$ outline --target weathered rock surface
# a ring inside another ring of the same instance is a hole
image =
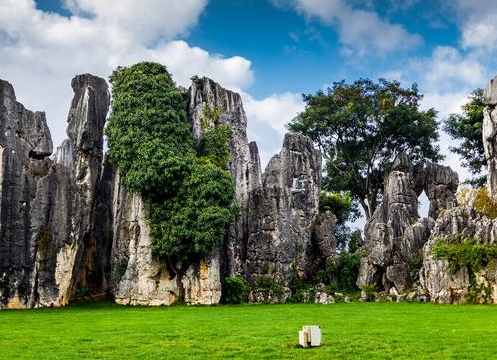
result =
[[[420,285],[431,301],[442,303],[464,303],[469,301],[497,303],[497,269],[495,261],[484,269],[472,269],[467,266],[454,272],[450,271],[449,264],[446,260],[434,258],[433,249],[437,242],[441,240],[450,243],[457,243],[469,239],[474,239],[477,244],[495,246],[497,231],[497,221],[488,218],[473,208],[473,204],[470,200],[468,205],[457,207],[444,212],[438,217],[430,238],[424,246],[424,253],[423,266],[420,273]],[[485,90],[483,99],[486,106],[484,110],[483,135],[484,148],[488,171],[487,180],[487,188],[491,197],[495,199],[497,195],[497,115],[496,109],[497,101],[497,77],[490,81]]]
[[[294,276],[309,277],[334,251],[334,239],[331,235],[335,219],[332,214],[318,214],[317,205],[320,188],[321,158],[309,139],[296,135],[287,135],[282,152],[273,158],[263,179],[256,143],[248,143],[246,133],[246,118],[240,96],[207,78],[193,78],[192,85],[185,95],[187,108],[196,138],[200,140],[207,129],[203,121],[205,111],[216,109],[220,118],[208,127],[227,123],[231,128],[229,169],[236,181],[236,201],[243,209],[235,224],[231,226],[225,244],[194,264],[170,264],[152,255],[148,224],[145,220],[143,199],[120,186],[118,171],[103,157],[103,130],[109,106],[109,94],[106,82],[102,79],[86,74],[77,76],[72,81],[74,96],[69,110],[67,131],[68,137],[59,147],[51,160],[52,145],[44,114],[30,112],[17,102],[11,85],[0,81],[0,117],[2,129],[0,136],[0,202],[0,307],[62,306],[77,298],[112,295],[119,304],[169,305],[180,299],[191,304],[217,304],[221,299],[221,277],[232,274],[242,275],[254,283],[262,276],[269,277],[285,287]],[[285,298],[291,294],[285,289]],[[283,301],[277,296],[274,301]]]
[[[221,252],[221,263],[224,273],[243,274],[243,265],[245,261],[245,251],[249,228],[248,210],[251,195],[254,190],[260,188],[262,183],[261,177],[262,173],[257,144],[253,142],[249,143],[246,135],[247,120],[240,95],[234,92],[225,89],[211,79],[205,78],[192,77],[192,84],[187,93],[188,99],[188,109],[192,123],[195,137],[201,139],[210,126],[229,125],[232,131],[230,139],[230,159],[227,165],[230,172],[234,177],[236,185],[235,200],[242,208],[242,213],[237,218],[235,224],[230,227],[226,243]],[[219,111],[219,118],[216,124],[210,124],[206,127],[201,124],[206,108]]]
[[[12,85],[0,79],[0,186],[0,307],[22,307],[35,301],[36,280],[33,276],[35,265],[35,259],[38,255],[43,261],[48,255],[38,254],[38,250],[48,252],[53,249],[40,249],[39,243],[50,236],[48,229],[32,223],[31,217],[41,218],[37,223],[43,223],[44,211],[50,201],[48,191],[51,184],[46,178],[51,169],[51,163],[48,157],[52,152],[52,144],[44,113],[28,111],[22,104],[17,102]],[[51,285],[47,280],[47,291],[50,291]]]
[[[357,284],[361,286],[366,285],[375,285],[381,290],[388,292],[402,293],[410,289],[418,279],[417,270],[422,259],[422,248],[429,237],[434,223],[434,218],[445,210],[456,205],[455,193],[458,183],[457,175],[450,168],[435,164],[429,164],[425,167],[419,167],[414,168],[406,154],[400,154],[396,159],[385,183],[383,200],[366,226],[365,233],[365,247],[367,251],[367,255],[361,259],[361,264]],[[430,200],[430,217],[419,219],[418,208],[418,197],[423,189]],[[362,293],[365,298],[367,293]]]
[[[477,244],[495,245],[497,230],[497,222],[489,219],[469,206],[462,206],[444,212],[437,220],[430,238],[424,247],[424,253],[423,266],[420,273],[420,283],[431,301],[442,303],[465,303],[469,301],[497,303],[497,271],[495,266],[491,266],[486,269],[479,270],[474,273],[470,268],[462,268],[453,273],[449,269],[449,263],[445,260],[435,258],[431,251],[439,238],[451,243],[471,238],[477,239]]]
[[[441,211],[445,209],[449,209],[457,205],[457,199],[455,195],[459,184],[458,175],[450,167],[432,163],[428,163],[421,173],[420,178],[416,181],[419,183],[421,179],[424,186],[424,191],[429,200],[429,217],[436,219]]]
[[[487,177],[487,187],[491,197],[497,197],[497,116],[497,76],[490,81],[485,90],[483,96],[483,100],[485,104],[484,113],[483,126],[482,130],[485,156],[487,163],[487,168],[488,172]]]
[[[2,184],[1,205],[0,289],[0,307],[58,306],[67,304],[74,296],[78,272],[85,243],[90,236],[92,224],[92,208],[101,167],[103,131],[109,96],[105,81],[89,75],[80,75],[73,80],[74,97],[69,116],[70,124],[84,124],[83,117],[88,124],[82,136],[71,136],[78,132],[69,133],[70,139],[65,142],[64,155],[55,155],[62,163],[55,162],[48,158],[52,151],[52,143],[43,112],[31,113],[16,101],[12,86],[2,81],[2,91],[0,95],[2,103],[1,113],[2,133],[1,145],[3,149],[0,180]],[[84,140],[90,135],[101,141],[89,144]],[[97,91],[99,100],[93,95]]]
[[[125,189],[120,188],[117,176],[114,181],[113,224],[112,231],[114,235],[112,251],[112,262],[114,285],[114,295],[118,303],[125,304],[158,305],[170,305],[179,299],[187,303],[208,305],[219,303],[221,295],[222,254],[229,253],[231,259],[235,258],[234,249],[237,245],[237,240],[247,226],[242,214],[230,230],[227,246],[215,251],[208,257],[188,266],[183,271],[176,271],[182,264],[166,264],[151,253],[151,241],[145,220],[142,200],[138,196],[129,194]],[[186,92],[186,104],[195,137],[199,141],[210,128],[222,124],[228,124],[232,130],[230,141],[230,159],[228,168],[236,180],[236,201],[241,204],[245,203],[251,187],[260,185],[260,166],[256,144],[248,144],[246,133],[246,118],[239,94],[226,90],[209,78],[193,77],[191,86]],[[208,124],[203,120],[205,111],[216,111],[219,116],[216,123]],[[224,259],[224,267],[233,264]]]
[[[335,217],[331,214],[318,214],[318,205],[321,177],[321,154],[314,148],[311,139],[298,134],[286,134],[282,151],[270,160],[264,173],[262,187],[253,191],[248,208],[249,231],[246,248],[245,275],[250,283],[257,284],[261,277],[269,277],[280,285],[287,286],[294,277],[310,279],[318,267],[323,265],[328,257],[335,253],[335,240],[330,231],[335,223]]]

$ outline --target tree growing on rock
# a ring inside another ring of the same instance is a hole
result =
[[[312,138],[321,150],[326,161],[327,175],[324,180],[324,189],[335,192],[349,191],[362,207],[367,219],[373,214],[382,197],[384,177],[397,155],[405,151],[414,162],[420,162],[426,160],[437,161],[442,159],[436,142],[439,137],[435,109],[419,110],[422,97],[415,83],[409,88],[402,88],[399,82],[380,79],[376,83],[368,79],[361,79],[349,84],[344,81],[334,83],[328,90],[302,96],[307,107],[288,125],[291,131],[302,133]]]
[[[476,186],[483,186],[486,181],[486,176],[485,172],[487,163],[485,157],[482,133],[483,119],[483,112],[485,105],[483,99],[483,89],[480,88],[473,91],[469,97],[468,102],[461,107],[462,114],[450,114],[445,121],[443,129],[454,139],[460,141],[460,145],[456,147],[451,147],[450,151],[459,155],[462,160],[462,166],[467,168],[474,177],[466,182]]]
[[[122,183],[130,191],[140,194],[145,201],[147,209],[146,214],[152,238],[152,248],[154,253],[168,260],[170,264],[180,263],[184,266],[211,251],[224,240],[228,224],[233,221],[235,210],[233,203],[235,192],[234,179],[225,168],[229,155],[228,146],[229,128],[215,128],[205,135],[209,145],[201,147],[201,153],[197,154],[197,148],[184,106],[183,96],[164,66],[156,63],[142,62],[129,67],[121,67],[114,71],[110,78],[112,85],[112,112],[106,129],[110,160],[119,170]]]

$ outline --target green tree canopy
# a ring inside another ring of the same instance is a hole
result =
[[[228,224],[232,222],[236,212],[233,203],[235,191],[234,179],[226,169],[226,163],[229,159],[229,137],[232,131],[228,126],[219,124],[208,131],[202,144],[196,144],[184,107],[183,95],[175,85],[165,67],[158,63],[144,62],[128,67],[121,67],[114,71],[110,78],[112,85],[112,111],[106,130],[111,162],[119,168],[122,183],[126,188],[141,195],[146,202],[146,215],[151,231],[153,252],[174,264],[178,259],[184,265],[197,258],[205,255],[224,240]],[[197,148],[201,151],[198,155]]]
[[[481,186],[485,183],[486,177],[485,172],[487,163],[484,154],[483,140],[482,136],[483,116],[483,110],[485,106],[483,100],[483,89],[480,88],[473,91],[469,97],[468,102],[461,107],[462,114],[450,114],[444,124],[443,130],[447,132],[452,138],[461,141],[460,146],[454,147],[450,147],[450,151],[459,155],[462,160],[462,166],[467,168],[472,175],[481,175],[467,181],[471,184]]]
[[[183,103],[183,97],[164,66],[156,63],[142,62],[129,67],[118,67],[110,77],[112,88],[112,109],[106,128],[110,161],[119,168],[122,183],[130,190],[148,197],[162,197],[176,192],[181,182],[195,158],[194,141]]]
[[[436,142],[439,136],[435,109],[423,111],[419,108],[422,97],[415,83],[409,88],[402,88],[399,82],[381,79],[376,83],[368,79],[361,79],[349,84],[344,81],[335,83],[327,90],[303,96],[306,106],[305,110],[289,124],[290,131],[302,133],[312,138],[322,151],[326,161],[327,175],[324,182],[326,190],[334,192],[349,191],[355,200],[359,202],[363,208],[367,218],[372,215],[382,197],[384,173],[389,169],[396,156],[405,151],[415,163],[426,159],[436,161],[442,159]]]

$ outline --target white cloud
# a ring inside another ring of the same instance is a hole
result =
[[[464,56],[455,48],[444,46],[439,46],[433,50],[431,58],[418,62],[419,72],[423,77],[424,82],[428,85],[436,88],[440,91],[449,90],[447,87],[454,86],[454,83],[459,84],[464,84],[471,87],[482,87],[486,79],[486,75],[485,70],[478,60],[468,56]]]
[[[287,92],[282,94],[273,94],[261,100],[257,100],[245,93],[243,97],[245,110],[248,116],[251,118],[262,120],[267,123],[276,131],[281,135],[283,135],[288,131],[286,125],[302,111],[304,110],[304,105],[301,94]]]
[[[495,22],[495,18],[497,14],[493,14],[493,16],[487,16],[486,19],[481,19],[478,21],[470,22],[464,26],[462,37],[462,43],[464,47],[469,47],[482,48],[488,51],[494,51],[497,47],[497,25]]]
[[[138,2],[134,0],[65,0],[66,7],[71,10],[75,15],[88,16],[95,22],[114,29],[118,29],[122,37],[132,38],[137,41],[144,42],[152,41],[158,38],[163,37],[170,39],[176,35],[184,32],[191,26],[195,24],[200,14],[207,4],[207,0],[170,0],[166,1],[160,0],[142,0]]]
[[[464,54],[455,48],[444,46],[437,46],[432,52],[431,57],[414,59],[400,72],[402,78],[420,83],[420,91],[424,96],[421,105],[422,109],[434,108],[438,113],[440,124],[452,113],[461,113],[461,106],[466,103],[471,92],[477,88],[484,87],[489,78],[486,70],[473,54]],[[449,166],[459,174],[460,182],[472,176],[468,170],[462,167],[459,156],[450,152],[449,147],[457,147],[459,143],[453,140],[444,132],[440,131],[441,138],[439,142],[441,151],[445,156],[444,164]]]
[[[69,8],[77,12],[69,18],[36,9],[33,0],[0,0],[0,78],[13,83],[19,101],[29,109],[46,111],[48,123],[56,146],[66,137],[65,133],[67,114],[72,96],[70,81],[76,74],[89,73],[106,78],[119,65],[130,65],[139,61],[156,61],[166,65],[178,84],[188,86],[192,75],[208,76],[233,90],[242,90],[250,86],[254,79],[250,61],[238,56],[226,58],[189,45],[185,42],[169,40],[174,36],[183,33],[196,23],[198,16],[205,6],[207,0],[171,1],[145,0],[136,3],[131,0],[121,1],[72,0],[67,2]]]
[[[280,151],[285,132],[288,132],[286,125],[302,111],[304,110],[304,105],[301,94],[291,93],[287,92],[282,94],[273,94],[266,98],[261,100],[255,99],[246,93],[242,93],[245,111],[249,120],[247,132],[249,139],[257,136],[257,142],[264,145],[264,149],[260,152],[261,162],[264,167],[272,156]]]
[[[462,33],[461,44],[464,48],[470,48],[483,51],[488,53],[497,50],[497,25],[495,21],[497,14],[497,1],[493,0],[486,1],[472,0],[456,0],[452,5]]]
[[[159,45],[156,49],[147,50],[148,57],[155,61],[166,64],[169,70],[174,74],[174,78],[176,82],[184,86],[189,85],[192,75],[207,76],[220,83],[224,87],[236,91],[240,91],[250,86],[253,81],[253,74],[250,61],[239,56],[235,56],[230,58],[225,58],[217,55],[213,55],[198,47],[190,47],[185,41],[172,41]]]
[[[331,0],[327,1],[317,0],[294,0],[292,3],[295,9],[300,12],[309,17],[317,17],[324,23],[335,28],[338,32],[340,40],[344,47],[342,53],[348,55],[364,56],[370,54],[378,54],[382,55],[389,52],[410,49],[422,44],[422,38],[416,34],[411,34],[399,24],[393,24],[388,21],[381,19],[376,12],[356,9],[344,0]],[[276,5],[281,6],[280,2],[276,2]]]

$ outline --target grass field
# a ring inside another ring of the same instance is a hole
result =
[[[361,303],[324,305],[306,304],[256,305],[198,307],[179,306],[154,308],[119,306],[107,303],[74,305],[62,309],[0,310],[0,359],[256,359],[497,359],[497,307],[477,305],[447,305],[392,303]],[[306,349],[298,347],[298,332],[304,325],[318,325],[322,327],[323,343],[321,347]]]

